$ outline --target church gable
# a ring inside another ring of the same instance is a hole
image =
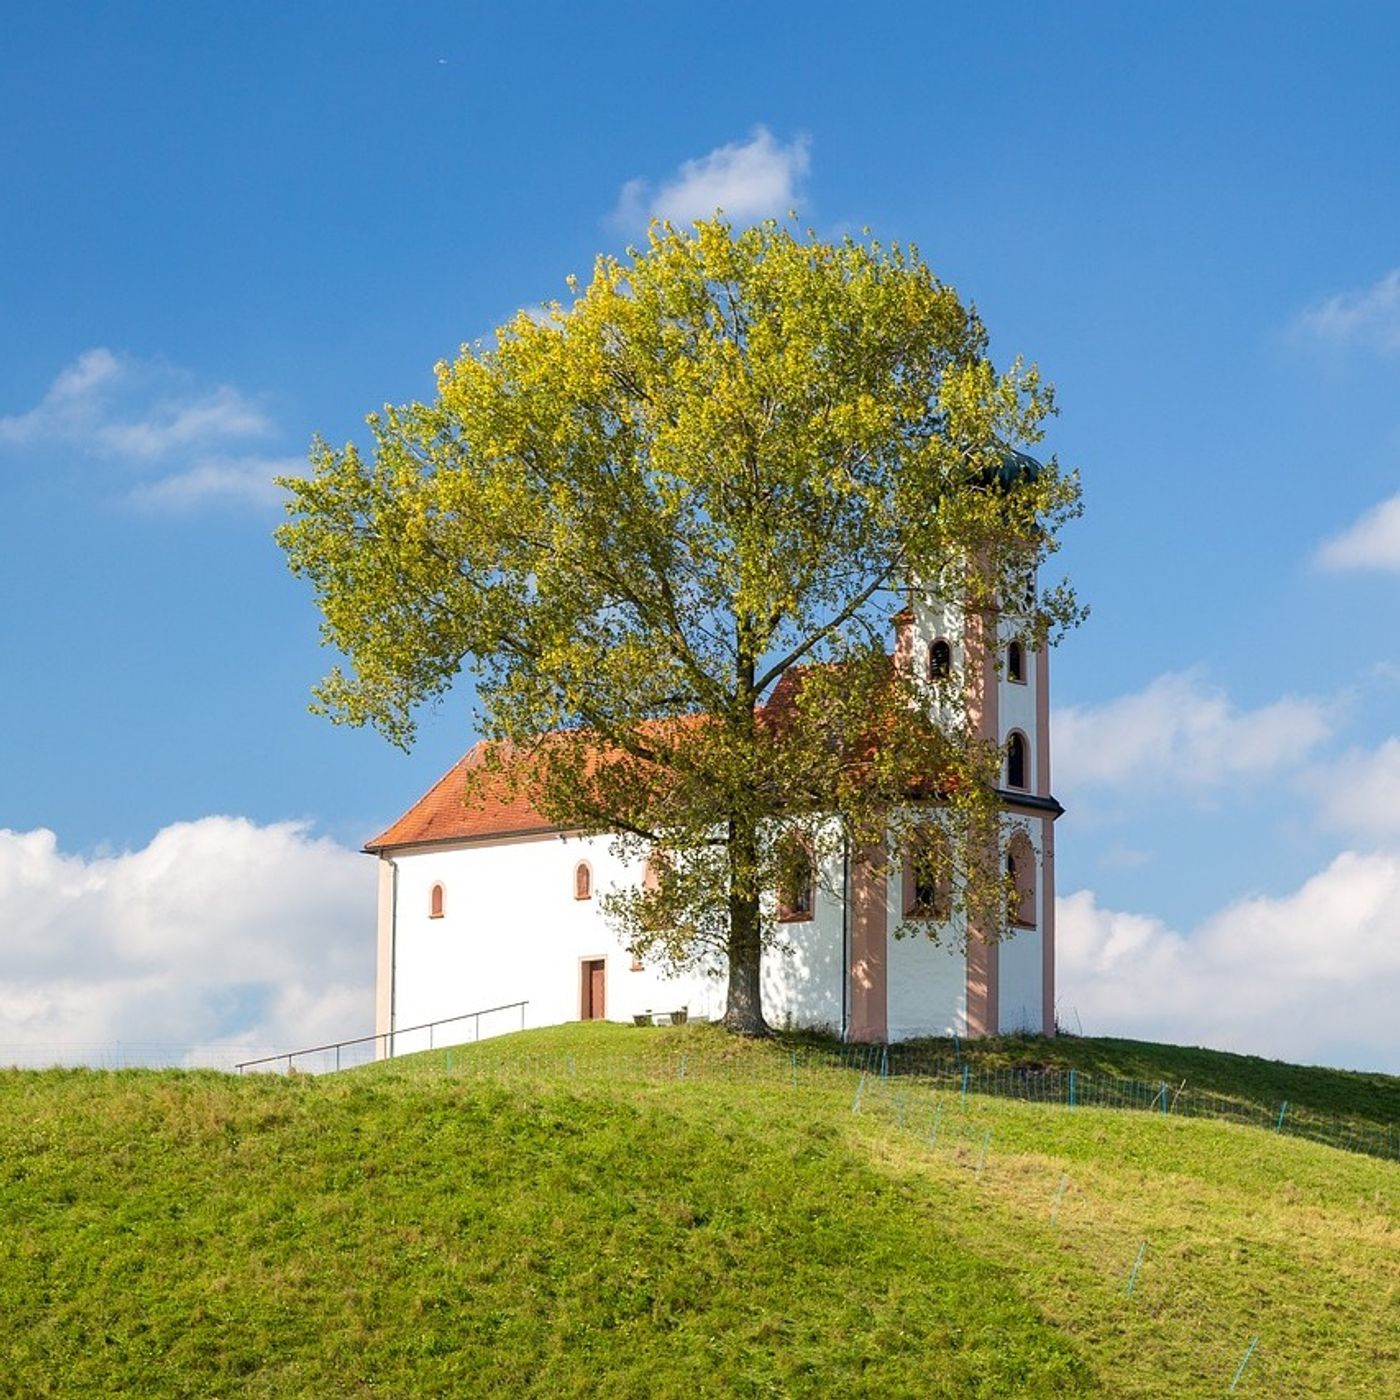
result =
[[[469,773],[481,765],[487,744],[482,740],[457,762],[426,794],[386,830],[365,844],[364,850],[376,854],[396,848],[454,842],[485,841],[502,837],[547,833],[560,830],[533,806],[525,792],[511,790],[499,775],[488,774],[469,803],[463,800]]]

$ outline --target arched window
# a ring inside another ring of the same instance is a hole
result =
[[[937,680],[947,678],[951,673],[951,647],[947,641],[941,638],[934,641],[930,649],[929,658],[929,671],[930,679]]]
[[[1007,667],[1008,679],[1013,682],[1026,683],[1024,652],[1021,643],[1013,640],[1008,646]]]
[[[1027,788],[1027,745],[1024,736],[1018,732],[1012,732],[1007,744],[1007,759],[1006,774],[1008,787],[1023,790]]]
[[[952,903],[951,854],[946,833],[940,827],[928,826],[912,831],[907,842],[903,869],[904,909],[905,917],[941,920],[949,918]]]
[[[1013,925],[1025,928],[1036,928],[1036,862],[1034,849],[1025,831],[1014,833],[1009,846],[1006,861],[1007,872],[1013,892],[1010,914]]]
[[[574,900],[590,900],[592,896],[592,885],[591,868],[587,862],[579,862],[576,866],[574,874]]]
[[[790,922],[810,920],[814,916],[815,898],[815,870],[811,847],[803,837],[793,835],[786,840],[779,854],[780,861],[778,899],[778,917],[780,921]]]
[[[431,887],[430,896],[430,906],[429,917],[433,919],[442,918],[444,913],[444,886],[440,883],[436,883]]]

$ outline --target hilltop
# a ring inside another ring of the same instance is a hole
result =
[[[1400,1166],[1258,1129],[1169,1115],[1024,1103],[827,1066],[795,1045],[738,1043],[705,1026],[651,1031],[591,1024],[533,1032],[327,1076],[233,1078],[205,1072],[12,1071],[0,1074],[0,1306],[0,1392],[520,1394],[1220,1395],[1257,1337],[1236,1393],[1400,1395],[1396,1333]],[[970,1062],[1048,1064],[1208,1084],[1217,1093],[1387,1119],[1400,1082],[1142,1044],[1064,1040],[959,1046]]]

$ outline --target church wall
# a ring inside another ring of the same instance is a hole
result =
[[[842,858],[838,854],[826,860],[817,885],[813,919],[772,924],[777,946],[764,950],[761,981],[764,1017],[772,1027],[827,1030],[839,1035],[843,1011],[844,925],[841,898],[843,886]]]
[[[888,1039],[892,1042],[922,1036],[964,1035],[966,1027],[966,974],[964,953],[952,938],[936,943],[919,934],[901,939],[891,939],[888,957],[889,977]]]
[[[608,1020],[630,1021],[635,1013],[687,1008],[696,1017],[722,1013],[723,985],[699,974],[670,979],[652,967],[631,971],[632,960],[602,916],[600,896],[612,883],[634,883],[640,877],[610,853],[606,838],[519,838],[453,849],[433,849],[399,854],[393,1001],[395,1026],[408,1027],[514,1001],[527,1000],[526,1027],[545,1026],[580,1019],[582,960],[605,959],[605,1007]],[[574,871],[580,859],[592,867],[594,898],[574,899]],[[520,1028],[519,1011],[482,1020],[482,1036]],[[434,1031],[434,1045],[470,1039],[473,1027],[468,1023]],[[443,917],[429,918],[431,888],[440,881],[444,888]],[[399,1037],[397,1054],[427,1047],[427,1034]]]
[[[1039,1033],[1041,1029],[1042,1007],[1042,958],[1040,929],[1012,929],[999,945],[999,1030],[1003,1035],[1021,1032]]]
[[[961,929],[953,920],[943,926],[936,944],[919,931],[903,938],[894,938],[894,931],[903,921],[904,898],[903,871],[891,873],[887,909],[888,949],[887,953],[888,973],[887,1039],[894,1041],[921,1036],[945,1036],[966,1033],[966,962],[961,948]],[[919,925],[911,921],[910,927],[918,929]]]
[[[1004,638],[1009,630],[1004,627],[1001,645],[998,708],[999,741],[1004,745],[1014,729],[1025,737],[1027,747],[1026,784],[1028,791],[1038,791],[1037,781],[1040,737],[1036,699],[1038,672],[1034,653],[1027,651],[1024,662],[1026,679],[1020,683],[1009,679],[1006,667],[1006,644]]]
[[[900,869],[889,877],[886,916],[887,1013],[886,1032],[890,1042],[920,1036],[968,1035],[967,962],[962,946],[960,923],[955,920],[944,926],[936,943],[923,936],[918,921],[909,922],[915,932],[901,939],[893,935],[903,922],[904,874]],[[1040,818],[1007,817],[1004,822],[1005,835],[1024,829],[1036,854],[1037,929],[1013,930],[996,946],[993,964],[996,981],[997,1033],[1039,1032],[1043,1023],[1044,971],[1042,936],[1048,890],[1043,874],[1043,824]]]
[[[1016,830],[1024,831],[1035,853],[1036,901],[1037,928],[1009,928],[998,947],[998,1031],[1003,1034],[1023,1032],[1037,1033],[1041,1031],[1044,1005],[1042,932],[1045,926],[1047,886],[1044,873],[1044,823],[1041,818],[1008,818],[1003,823],[1008,837]]]

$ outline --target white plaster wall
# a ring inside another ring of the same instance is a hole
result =
[[[887,1035],[892,1042],[922,1036],[964,1035],[966,1030],[966,964],[964,955],[953,936],[936,945],[918,934],[904,939],[890,939],[888,954],[888,988]]]
[[[636,1013],[687,1007],[692,1018],[720,1018],[726,1001],[724,980],[695,972],[671,979],[652,966],[633,973],[631,959],[603,918],[599,896],[608,888],[637,882],[641,873],[612,857],[607,840],[551,837],[399,854],[394,970],[395,1027],[404,1028],[525,999],[525,1027],[544,1026],[579,1019],[582,960],[604,958],[607,1018],[628,1023]],[[812,921],[775,926],[789,952],[765,951],[762,972],[764,1014],[774,1026],[839,1029],[843,1020],[845,944],[840,857],[833,857],[822,874]],[[887,881],[887,1032],[891,1040],[966,1032],[966,965],[958,928],[950,923],[937,944],[918,934],[898,940],[892,934],[903,921],[903,872],[896,869]],[[999,946],[999,1031],[1041,1030],[1041,935],[1038,929],[1017,931]],[[1023,825],[1036,853],[1037,909],[1044,921],[1040,822],[1007,820],[1006,830]],[[431,1033],[434,1045],[458,1044],[478,1034],[474,1021],[459,1021]],[[482,1019],[482,1038],[521,1028],[519,1010]],[[573,899],[575,866],[586,859],[593,871],[594,899]],[[428,1047],[428,1033],[397,1034],[395,1049],[400,1054]],[[428,918],[431,886],[444,885],[444,917]]]
[[[951,678],[942,688],[942,702],[933,708],[933,717],[940,722],[955,723],[961,716],[961,679],[965,673],[965,616],[960,603],[951,602],[929,594],[916,594],[914,605],[915,629],[912,650],[912,661],[915,677],[928,683],[930,652],[933,642],[941,638],[949,643],[951,655]],[[934,693],[934,686],[928,685],[930,696]]]
[[[777,946],[764,950],[761,981],[764,1016],[770,1025],[779,1028],[825,1029],[840,1034],[843,1017],[844,924],[841,897],[843,886],[842,857],[835,856],[825,861],[817,887],[812,920],[772,924]]]
[[[891,1041],[929,1035],[966,1034],[966,956],[962,946],[962,920],[952,920],[941,928],[937,944],[918,934],[896,940],[893,931],[901,925],[904,905],[903,871],[892,872],[887,893],[888,962],[887,967],[887,1033]],[[1002,825],[1007,839],[1017,830],[1024,830],[1035,852],[1037,929],[1011,932],[998,946],[998,1031],[1041,1031],[1042,999],[1041,929],[1044,917],[1044,883],[1042,877],[1042,823],[1007,817]]]
[[[890,1042],[922,1036],[964,1035],[966,1031],[966,957],[963,945],[964,922],[961,914],[935,927],[937,941],[928,938],[923,921],[909,920],[908,927],[915,931],[899,939],[893,935],[905,922],[903,911],[906,907],[905,874],[901,863],[888,877],[886,907],[887,947],[887,1035]]]
[[[1034,852],[1037,923],[1036,929],[1010,929],[998,946],[998,1030],[1002,1033],[1029,1032],[1038,1033],[1042,1030],[1043,1000],[1042,930],[1045,917],[1045,883],[1043,877],[1043,822],[1039,819],[1019,819],[1007,817],[1003,824],[1006,841],[1017,830],[1025,831]]]
[[[1004,744],[1013,728],[1020,730],[1027,740],[1028,788],[1034,791],[1037,753],[1035,653],[1026,647],[1024,660],[1025,682],[1013,682],[1008,678],[1005,665],[1006,647],[1015,629],[1003,622],[999,627],[1000,665],[998,684],[999,741]],[[928,677],[929,655],[932,642],[941,637],[950,643],[954,676],[962,676],[965,663],[965,614],[959,602],[945,600],[930,594],[918,594],[915,599],[915,635],[912,648],[912,659],[916,677]],[[939,717],[954,719],[960,705],[954,689],[948,693]]]
[[[1042,1026],[1042,942],[1040,929],[1014,929],[999,944],[998,1016],[1000,1033],[1007,1034],[1022,1032],[1040,1033]]]
[[[609,1020],[630,1021],[635,1013],[687,1007],[694,1018],[723,1014],[724,984],[698,973],[670,979],[653,967],[631,972],[631,958],[604,919],[599,896],[611,885],[635,884],[641,876],[611,855],[607,838],[580,839],[554,836],[448,849],[431,849],[395,856],[399,868],[394,969],[394,1021],[396,1028],[413,1026],[504,1003],[526,999],[525,1027],[545,1026],[580,1019],[581,961],[601,957],[606,963],[605,1009]],[[574,900],[574,870],[581,859],[592,866],[594,899]],[[521,1028],[519,1011],[482,1020],[482,1036]],[[434,1044],[450,1044],[473,1038],[471,1022],[435,1030]],[[429,919],[430,890],[439,880],[444,886],[444,917]],[[427,1034],[398,1037],[397,1054],[427,1047]]]
[[[949,921],[939,927],[940,940],[935,944],[920,932],[898,940],[893,931],[903,923],[904,893],[902,870],[896,870],[887,880],[887,1036],[891,1042],[919,1036],[945,1036],[966,1033],[966,966],[960,921]]]
[[[1036,724],[1035,657],[1032,651],[1025,649],[1023,666],[1027,679],[1021,683],[1010,681],[1006,673],[1006,645],[1003,640],[1001,656],[1001,673],[999,677],[998,718],[1000,741],[1004,746],[1013,730],[1019,730],[1026,739],[1026,790],[1034,792],[1036,787],[1038,737]]]

